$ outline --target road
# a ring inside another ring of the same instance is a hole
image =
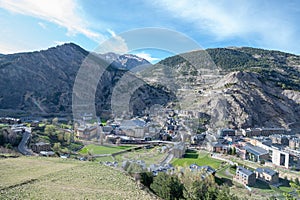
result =
[[[174,156],[173,153],[170,152],[172,151],[168,152],[168,154],[164,159],[164,160],[160,162],[161,165],[168,164],[170,163]]]
[[[27,149],[28,140],[29,140],[31,136],[31,132],[30,128],[26,128],[21,141],[18,146],[18,148],[19,152],[20,152],[24,155],[33,155],[33,153],[28,147]]]
[[[212,156],[211,157],[216,159],[224,161],[230,164],[230,165],[234,165],[234,162],[228,159],[224,158],[224,156],[220,154],[212,154]]]

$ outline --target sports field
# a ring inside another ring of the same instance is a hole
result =
[[[220,166],[222,162],[222,161],[212,158],[211,157],[209,153],[205,152],[197,152],[192,150],[188,150],[184,157],[185,158],[175,159],[171,162],[174,166],[178,166],[187,167],[192,164],[196,164],[200,166],[208,165],[209,166],[215,169],[218,169]]]

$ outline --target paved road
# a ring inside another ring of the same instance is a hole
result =
[[[170,151],[163,161],[160,162],[161,165],[168,164],[170,163],[174,156],[171,152],[172,151]]]
[[[228,159],[224,158],[224,156],[222,155],[217,154],[213,154],[211,157],[216,159],[224,161],[230,164],[230,165],[234,165],[234,162]]]
[[[28,128],[26,128],[21,141],[18,146],[18,150],[24,155],[33,155],[33,153],[28,147],[27,149],[28,140],[30,139],[31,135],[31,130]]]

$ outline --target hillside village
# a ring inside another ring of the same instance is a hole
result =
[[[283,1],[232,1],[182,0],[126,1],[42,0],[22,0],[18,1],[0,0],[1,31],[0,44],[0,200],[70,199],[131,200],[300,200],[300,1],[293,0]]]
[[[69,142],[76,142],[82,145],[75,149],[67,151],[57,147],[57,143],[46,142],[42,139],[32,140],[33,136],[37,130],[42,132],[51,125],[45,125],[45,120],[33,119],[0,118],[1,125],[18,136],[20,142],[16,148],[22,155],[33,156],[60,157],[64,159],[76,158],[82,161],[97,160],[104,165],[125,170],[132,164],[139,166],[139,172],[147,171],[156,177],[160,172],[167,173],[175,173],[177,166],[170,164],[177,160],[185,159],[190,152],[205,152],[211,158],[223,163],[225,171],[233,183],[243,185],[251,192],[251,187],[255,186],[257,181],[277,188],[289,181],[299,181],[300,159],[300,140],[299,135],[283,128],[265,128],[267,127],[241,129],[237,130],[226,128],[215,130],[205,129],[206,121],[202,119],[203,114],[193,111],[183,111],[168,109],[159,109],[142,117],[128,118],[124,116],[104,122],[95,122],[90,114],[86,114],[73,125],[66,128],[60,128],[61,133],[67,133]],[[184,174],[186,170],[201,172],[203,180],[208,176],[214,176],[219,177],[218,172],[223,170],[219,168],[215,169],[208,165],[201,165],[194,163],[182,166],[180,170]],[[90,144],[112,147],[130,146],[131,148],[114,153],[98,154],[91,152],[85,155],[78,152]],[[126,157],[130,152],[142,149],[148,150],[154,148],[164,156],[157,160],[148,159],[141,154],[137,157]],[[231,166],[235,171],[229,172],[226,166]],[[107,156],[120,159],[106,160]],[[57,118],[55,123],[59,124]],[[197,124],[197,119],[201,119]]]
[[[1,158],[6,159],[25,156],[29,158],[56,159],[60,161],[96,164],[99,168],[107,167],[115,171],[121,171],[134,180],[139,187],[144,188],[163,198],[176,198],[192,199],[189,193],[200,190],[211,196],[225,196],[231,199],[257,199],[261,197],[272,199],[297,198],[300,190],[299,175],[300,165],[299,104],[299,73],[297,68],[300,61],[299,56],[282,52],[251,48],[220,48],[194,51],[166,58],[158,63],[135,74],[128,69],[149,62],[129,54],[123,55],[111,54],[91,55],[90,64],[95,60],[101,64],[103,58],[116,59],[108,66],[95,91],[95,98],[90,99],[95,105],[95,110],[90,110],[91,106],[79,103],[86,100],[86,91],[73,92],[79,104],[74,103],[74,99],[70,92],[75,79],[75,75],[89,52],[72,43],[62,45],[43,51],[1,57],[6,75],[1,74],[4,81],[10,83],[10,88],[18,88],[17,96],[10,97],[15,101],[6,98],[0,99],[7,106],[0,110],[2,116],[23,116],[19,118],[0,117],[0,142]],[[13,74],[27,80],[31,72],[39,70],[42,76],[49,77],[41,86],[5,79]],[[126,88],[115,88],[115,84],[126,76],[128,83],[136,81],[143,85],[132,93]],[[22,66],[26,72],[21,74],[9,73],[13,66]],[[207,68],[203,68],[201,61],[210,57],[207,61]],[[40,59],[44,61],[35,65],[30,63]],[[18,57],[21,55],[27,58],[25,63]],[[44,65],[58,67],[45,70]],[[201,185],[194,189],[191,181]],[[77,60],[70,60],[69,55],[73,56]],[[86,80],[85,75],[79,82]],[[57,81],[57,72],[61,78]],[[168,190],[173,194],[165,194]],[[5,93],[1,96],[10,96]]]

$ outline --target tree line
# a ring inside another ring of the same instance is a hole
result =
[[[196,172],[187,170],[183,172],[180,170],[175,170],[172,172],[159,172],[155,177],[152,172],[144,172],[141,166],[135,163],[125,163],[124,170],[126,171],[136,179],[140,181],[143,185],[150,189],[155,194],[163,199],[170,200],[182,199],[193,200],[238,200],[238,197],[230,193],[230,188],[226,185],[219,185],[216,183],[213,175],[204,176],[205,172],[200,170]]]

